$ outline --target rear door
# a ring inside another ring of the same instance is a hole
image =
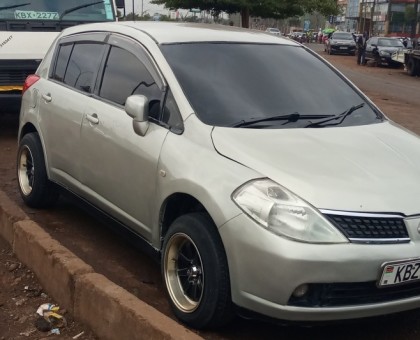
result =
[[[56,64],[51,68],[48,81],[42,78],[39,86],[39,108],[42,132],[44,139],[51,178],[77,192],[80,180],[80,151],[82,147],[80,136],[81,127],[86,105],[92,93],[103,54],[106,46],[103,42],[105,34],[94,34],[85,37],[83,42],[73,38],[61,41],[57,48],[54,58]]]
[[[82,180],[87,190],[90,201],[139,233],[147,239],[151,237],[151,219],[156,183],[159,154],[169,130],[159,120],[165,93],[163,82],[146,50],[136,41],[118,36],[111,36],[108,42],[110,46],[103,68],[103,73],[98,82],[95,98],[91,98],[86,108],[82,126],[81,139],[81,160]],[[151,123],[145,136],[138,136],[133,129],[133,121],[123,109],[127,97],[134,94],[144,95],[148,98]]]

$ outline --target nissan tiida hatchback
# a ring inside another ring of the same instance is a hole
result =
[[[420,141],[418,136],[405,130],[386,118],[374,104],[340,73],[316,54],[293,41],[249,30],[179,23],[122,22],[85,25],[67,29],[55,41],[35,74],[28,77],[25,84],[20,118],[17,168],[19,187],[23,200],[31,207],[50,207],[57,199],[61,188],[68,190],[134,233],[160,257],[163,280],[174,312],[181,321],[195,328],[216,327],[229,321],[236,312],[287,320],[315,321],[358,318],[420,308]],[[329,90],[328,101],[324,95],[326,86]]]

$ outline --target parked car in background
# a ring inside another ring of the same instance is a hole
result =
[[[325,42],[325,51],[329,54],[344,54],[355,55],[356,49],[356,43],[352,34],[347,32],[343,32],[335,31]]]
[[[266,32],[274,35],[280,36],[281,34],[280,30],[277,28],[268,28],[267,27]]]
[[[296,41],[301,43],[302,42],[304,41],[305,36],[306,36],[304,32],[293,32],[291,36],[292,39]]]
[[[386,37],[371,37],[366,43],[365,57],[366,61],[373,60],[379,65],[398,66],[401,64],[392,60],[392,55],[394,52],[401,51],[405,48],[402,41],[398,38]]]
[[[218,327],[230,321],[235,312],[248,316],[259,314],[270,318],[299,321],[341,320],[387,314],[420,307],[420,234],[420,138],[389,121],[367,97],[331,65],[307,48],[290,40],[259,32],[225,26],[141,21],[82,25],[66,29],[55,41],[34,75],[30,75],[24,84],[18,136],[17,183],[23,201],[34,209],[52,206],[62,191],[69,191],[89,204],[89,209],[105,214],[144,245],[160,261],[164,285],[174,314],[184,323],[197,328]]]

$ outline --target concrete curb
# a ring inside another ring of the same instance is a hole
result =
[[[12,247],[13,251],[22,262],[34,271],[43,287],[54,300],[73,315],[78,320],[89,326],[100,339],[178,339],[193,340],[202,338],[145,303],[127,291],[112,282],[102,275],[95,273],[92,267],[84,262],[54,239],[37,224],[30,219],[4,192],[0,191],[0,234]]]

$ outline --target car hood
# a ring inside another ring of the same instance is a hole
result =
[[[318,208],[347,211],[380,212],[391,212],[412,215],[420,213],[420,137],[389,122],[370,125],[351,127],[308,129],[267,129],[227,128],[215,127],[212,133],[212,137],[215,149],[222,155],[255,170],[263,177],[268,177],[287,188]]]
[[[40,61],[44,57],[54,39],[58,36],[59,32],[22,31],[24,32],[16,31],[0,31],[0,48],[2,59],[10,59],[33,60],[39,59]]]

